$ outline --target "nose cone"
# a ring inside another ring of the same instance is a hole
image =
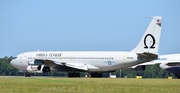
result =
[[[14,60],[11,60],[10,64],[14,66],[15,68],[16,66],[16,59],[12,59]]]

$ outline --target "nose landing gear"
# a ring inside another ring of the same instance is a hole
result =
[[[31,77],[30,73],[26,72],[25,75],[25,77]]]

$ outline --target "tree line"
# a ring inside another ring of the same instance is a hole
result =
[[[126,68],[119,70],[115,70],[117,71],[110,73],[112,74],[118,76],[116,77],[120,77],[125,78],[123,77],[131,78],[135,78],[137,76],[142,76],[144,78],[167,78],[169,76],[175,77],[172,73],[162,70],[159,66],[159,64],[154,65],[146,66],[146,69],[143,71],[138,71],[127,68]],[[9,57],[5,56],[4,58],[0,58],[0,76],[24,76],[24,73],[20,72],[19,71],[17,68],[13,67],[10,63],[11,60],[15,58],[13,56]],[[67,77],[68,73],[68,72],[51,71],[51,72],[39,74],[38,72],[38,74],[34,73],[36,74],[30,74],[33,76],[44,76],[61,77]],[[81,76],[83,77],[89,73],[86,72],[81,72]],[[109,73],[103,73],[104,78],[109,76]]]

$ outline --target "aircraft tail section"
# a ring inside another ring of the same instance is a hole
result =
[[[142,53],[146,53],[144,52],[148,53],[152,53],[154,54],[158,53],[159,45],[160,41],[160,37],[162,25],[161,21],[162,23],[162,16],[154,16],[153,15],[152,20],[145,32],[143,36],[138,44],[131,52]]]

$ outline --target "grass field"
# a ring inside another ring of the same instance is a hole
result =
[[[0,92],[3,93],[180,93],[180,80],[176,79],[170,79],[172,80],[164,79],[128,79],[118,78],[114,79],[108,78],[52,78],[34,77],[30,78],[18,77],[0,77]]]

